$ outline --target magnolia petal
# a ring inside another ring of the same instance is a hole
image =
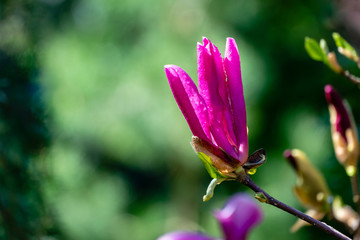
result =
[[[209,42],[209,48],[214,60],[217,78],[218,86],[218,91],[224,105],[223,128],[224,132],[227,137],[227,138],[231,145],[236,146],[237,146],[236,139],[233,128],[233,120],[231,116],[231,111],[229,102],[228,91],[228,84],[226,80],[225,71],[223,65],[223,60],[219,51],[217,47],[208,40]]]
[[[218,92],[224,105],[228,105],[228,96],[226,83],[226,79],[225,72],[223,66],[223,61],[221,55],[221,54],[218,49],[214,44],[209,41],[208,47],[213,58],[217,80],[218,88]]]
[[[180,231],[178,232],[174,232],[168,233],[164,235],[157,239],[158,240],[216,240],[216,239],[205,235],[200,233],[192,232],[186,232]]]
[[[234,158],[238,158],[235,150],[228,138],[229,134],[225,130],[226,114],[227,108],[223,98],[226,98],[225,77],[223,73],[218,73],[222,68],[219,62],[221,62],[221,57],[217,50],[208,39],[204,38],[203,45],[199,43],[197,47],[198,57],[198,66],[199,88],[199,92],[204,99],[208,109],[211,133],[217,145]],[[222,91],[221,95],[219,91]]]
[[[262,213],[260,208],[254,200],[254,199],[244,194],[237,194],[230,198],[228,202],[223,209],[219,210],[215,212],[215,216],[221,224],[226,240],[244,240],[246,237],[249,230],[255,226],[259,224],[262,219]]]
[[[237,148],[238,144],[237,145],[236,138],[234,133],[233,124],[233,119],[231,111],[230,106],[231,105],[227,104],[227,109],[224,114],[224,122],[223,120],[224,130],[230,144],[236,148]]]
[[[232,114],[233,118],[233,127],[236,138],[238,145],[240,161],[246,161],[248,154],[248,139],[247,134],[246,113],[245,102],[244,98],[242,81],[240,65],[240,59],[237,46],[235,40],[231,38],[227,39],[225,54],[224,59],[224,67],[226,72],[228,84],[231,109]]]
[[[343,165],[347,165],[347,160],[349,159],[350,153],[348,150],[346,140],[345,142],[345,138],[341,135],[342,134],[333,129],[336,127],[331,127],[333,145],[335,153],[335,154],[339,162]]]
[[[346,130],[345,134],[348,141],[347,147],[349,152],[352,157],[347,161],[347,165],[353,166],[356,167],[358,161],[359,155],[359,142],[356,129],[351,128]]]
[[[203,99],[200,95],[194,83],[187,73],[179,67],[174,65],[166,65],[165,70],[170,86],[176,101],[180,108],[193,134],[205,140],[210,141],[209,139],[211,139],[209,129],[208,115],[205,103]]]

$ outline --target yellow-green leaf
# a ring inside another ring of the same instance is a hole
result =
[[[305,48],[310,57],[314,60],[319,61],[323,61],[326,59],[326,55],[324,52],[321,48],[319,44],[314,39],[307,37],[305,39]]]
[[[340,47],[350,52],[353,56],[358,57],[356,50],[339,34],[335,32],[332,35],[333,38],[337,47],[339,48]]]
[[[211,158],[205,154],[201,152],[198,152],[198,155],[200,159],[203,163],[205,167],[211,178],[215,179],[216,178],[222,179],[223,178],[227,178],[221,174],[212,164]]]

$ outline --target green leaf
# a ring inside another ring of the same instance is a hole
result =
[[[267,197],[265,195],[263,192],[256,192],[254,197],[259,201],[263,203],[268,201]]]
[[[211,158],[205,154],[201,152],[198,152],[198,155],[200,159],[203,163],[205,167],[211,178],[215,179],[216,178],[223,179],[221,178],[226,178],[226,176],[222,175],[212,164]]]
[[[332,35],[333,38],[337,47],[340,47],[348,51],[354,56],[358,57],[356,50],[339,34],[335,32]]]
[[[313,39],[308,37],[305,37],[305,48],[310,57],[314,60],[319,61],[323,61],[323,62],[327,60],[326,54],[324,52],[321,48],[319,44]]]

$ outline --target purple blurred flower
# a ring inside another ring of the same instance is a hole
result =
[[[214,238],[210,237],[200,233],[192,232],[179,231],[177,232],[172,232],[162,236],[163,237],[158,238],[158,240],[214,240]]]
[[[262,219],[262,213],[259,207],[255,202],[254,199],[244,194],[237,194],[229,199],[228,203],[226,204],[224,208],[215,212],[215,216],[221,225],[222,226],[225,237],[226,240],[241,240],[245,239],[248,232],[251,228],[260,223]]]
[[[247,161],[248,155],[248,141],[247,134],[246,113],[241,74],[239,53],[235,40],[231,38],[227,39],[224,59],[220,53],[216,46],[210,42],[207,38],[203,38],[203,43],[198,43],[197,47],[198,61],[198,68],[199,90],[186,72],[179,67],[174,65],[165,65],[165,71],[168,79],[174,96],[194,136],[198,137],[203,140],[222,150],[234,159],[236,159],[238,165],[242,165]]]
[[[223,209],[215,211],[215,216],[219,222],[222,227],[224,235],[224,240],[242,240],[246,239],[247,234],[252,228],[260,223],[262,219],[262,214],[261,210],[257,204],[254,199],[244,194],[237,194],[231,197]],[[216,239],[205,235],[200,233],[190,232],[174,232],[163,235],[157,240],[216,240]]]

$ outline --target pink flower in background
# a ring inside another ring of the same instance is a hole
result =
[[[200,233],[193,232],[189,232],[177,231],[179,232],[175,232],[169,233],[157,239],[160,240],[216,240],[213,238]]]
[[[225,55],[223,59],[220,53],[215,45],[210,42],[206,37],[202,43],[197,43],[199,89],[186,72],[179,67],[174,65],[165,65],[165,71],[168,79],[174,96],[184,116],[188,123],[193,135],[203,140],[220,149],[237,161],[237,165],[242,165],[247,161],[248,155],[248,144],[245,103],[244,99],[239,56],[238,49],[234,39],[228,38],[226,44]]]
[[[219,222],[223,230],[224,240],[245,240],[248,233],[252,228],[260,223],[262,219],[262,214],[261,210],[257,204],[254,199],[244,194],[237,194],[231,197],[223,209],[215,211],[215,216]],[[216,239],[200,233],[192,232],[180,232],[174,232],[163,235],[157,240],[216,240]]]

